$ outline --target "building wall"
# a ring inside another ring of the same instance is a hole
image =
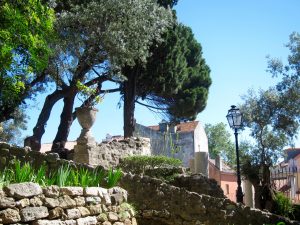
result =
[[[235,174],[231,173],[229,173],[221,172],[221,185],[220,185],[224,192],[224,196],[225,194],[230,200],[235,201],[236,201],[236,197],[237,183],[237,179]]]
[[[233,173],[225,172],[221,171],[214,165],[210,162],[209,165],[209,178],[215,179],[222,189],[226,197],[235,202],[236,200],[237,180],[236,175]]]
[[[200,152],[198,151],[204,152],[208,152],[208,140],[204,129],[199,122],[198,125],[195,130],[194,133],[194,146],[195,152]]]
[[[170,157],[174,157],[182,160],[184,166],[189,166],[189,160],[194,157],[194,132],[180,132],[176,133],[164,132],[157,131],[145,126],[136,123],[135,136],[141,137],[145,137],[150,139],[151,149],[151,154],[156,155],[165,155]]]

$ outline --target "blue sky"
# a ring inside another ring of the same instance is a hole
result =
[[[225,116],[231,105],[241,103],[241,95],[245,94],[250,87],[257,91],[259,88],[266,89],[277,82],[266,72],[267,66],[267,55],[285,60],[289,52],[284,45],[288,42],[290,34],[294,31],[300,32],[300,0],[253,0],[249,1],[235,0],[180,0],[176,8],[179,21],[192,28],[196,38],[202,45],[204,57],[211,70],[212,85],[209,92],[208,104],[205,110],[198,115],[197,119],[204,123],[215,124],[219,122],[227,123]],[[115,135],[123,133],[123,126],[122,109],[117,106],[120,98],[119,94],[105,95],[104,101],[98,107],[99,111],[97,120],[92,130],[97,141],[103,139],[107,133]],[[52,142],[57,131],[62,103],[55,108],[46,128],[46,133],[41,141],[45,143]],[[161,121],[161,118],[143,107],[136,106],[136,122],[146,125],[154,125]],[[44,100],[44,96],[40,96],[39,101],[30,112],[30,118],[28,129],[23,135],[30,135]],[[80,132],[80,128],[76,120],[71,129],[69,140],[76,140]],[[247,138],[247,134],[242,134],[242,138]],[[300,147],[300,141],[298,140],[296,146]]]

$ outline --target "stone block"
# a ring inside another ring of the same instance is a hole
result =
[[[81,187],[62,187],[60,188],[60,192],[62,195],[77,196],[82,196],[83,194],[83,188]]]
[[[103,195],[103,200],[104,204],[108,206],[112,204],[110,195],[107,193]]]
[[[77,224],[76,220],[65,220],[64,223],[64,225],[77,225]]]
[[[119,205],[125,201],[125,200],[122,193],[114,193],[116,194],[112,194],[111,197],[111,204],[114,205]]]
[[[84,196],[98,196],[99,194],[99,188],[97,187],[86,187],[84,190]]]
[[[49,211],[49,215],[48,218],[50,219],[63,218],[61,217],[65,216],[64,210],[60,207],[57,207]]]
[[[112,223],[108,221],[106,221],[101,224],[103,225],[112,225]]]
[[[11,184],[5,187],[4,186],[4,190],[8,196],[14,197],[18,199],[27,198],[42,194],[42,189],[38,184],[30,182],[26,182],[22,183],[16,184]]]
[[[90,211],[85,207],[78,207],[78,211],[79,210],[82,217],[85,217],[91,215]]]
[[[65,225],[65,223],[63,221],[59,220],[39,220],[35,221],[31,224],[36,225]]]
[[[46,197],[51,197],[49,198],[58,197],[60,194],[60,189],[59,187],[55,185],[50,185],[52,186],[45,187],[43,188],[43,192]]]
[[[101,198],[96,196],[89,196],[91,197],[86,197],[85,200],[87,204],[94,204],[94,205],[102,203],[101,202]]]
[[[88,216],[90,217],[80,218],[75,221],[77,221],[77,225],[95,225],[97,224],[97,220],[95,216]]]
[[[47,207],[43,206],[39,206],[41,207],[27,207],[20,210],[21,220],[24,222],[36,220],[48,217],[49,214],[48,211]]]
[[[62,196],[61,196],[58,198],[59,202],[59,206],[64,209],[72,208],[76,207],[76,203],[70,196],[66,195]]]
[[[97,216],[97,221],[102,222],[108,221],[108,218],[106,213],[101,213],[101,214]]]
[[[35,207],[40,206],[44,205],[43,204],[43,203],[40,197],[35,197],[37,196],[34,197],[30,199],[30,205]]]
[[[18,210],[7,208],[9,209],[7,209],[0,211],[0,223],[7,224],[17,223],[17,222],[21,221],[21,218]]]
[[[87,206],[88,209],[91,215],[100,215],[98,214],[102,213],[102,209],[101,204],[96,204],[98,205],[91,205]]]
[[[27,198],[23,198],[25,199],[22,199],[16,202],[16,206],[19,208],[24,208],[30,205],[30,200]]]
[[[109,212],[108,215],[108,220],[111,222],[115,222],[119,220],[118,214],[113,212]]]
[[[74,200],[76,202],[76,206],[85,206],[85,202],[86,204],[85,199],[85,198],[81,196],[77,196],[79,197],[75,197]]]
[[[81,217],[81,213],[80,213],[79,209],[75,208],[71,209],[66,209],[66,218],[69,219],[77,219]]]
[[[14,199],[9,197],[2,197],[0,200],[0,208],[11,208],[15,207],[16,204]]]
[[[58,206],[59,206],[59,200],[55,198],[47,198],[47,196],[44,200],[44,205],[49,208],[54,208]]]

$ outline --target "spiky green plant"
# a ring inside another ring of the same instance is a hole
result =
[[[55,184],[61,187],[65,186],[69,183],[70,184],[69,180],[67,179],[70,179],[70,174],[71,170],[69,164],[65,165],[61,165],[58,170],[57,174],[54,176],[56,176],[56,180]]]
[[[38,183],[43,186],[46,186],[47,180],[46,182],[47,178],[47,175],[46,177],[47,171],[47,167],[45,163],[44,162],[36,172],[34,170],[34,174],[33,177],[34,175],[33,182],[34,182]]]
[[[17,183],[28,182],[33,181],[34,179],[34,171],[30,164],[27,162],[22,165],[21,166],[21,162],[18,160],[14,160],[14,175],[13,182]]]
[[[109,188],[113,187],[117,185],[119,181],[122,176],[122,170],[119,168],[115,170],[111,168],[110,168],[107,175],[107,187]]]

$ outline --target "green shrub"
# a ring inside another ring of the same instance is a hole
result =
[[[127,157],[121,162],[120,166],[124,171],[139,174],[145,174],[145,170],[148,169],[152,169],[168,167],[177,167],[183,164],[181,160],[159,155],[161,156],[131,156]]]
[[[282,193],[281,192],[277,192],[275,196],[276,208],[276,213],[283,216],[288,217],[292,215],[294,210],[293,204],[292,204],[291,200]]]

